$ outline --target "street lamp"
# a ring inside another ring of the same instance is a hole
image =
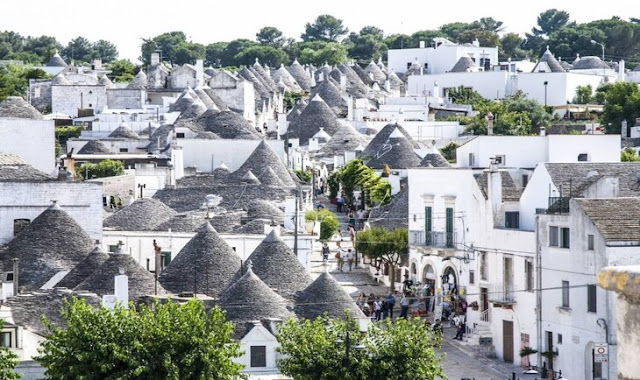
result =
[[[358,344],[352,347],[351,346],[350,333],[351,332],[347,331],[346,334],[344,342],[345,346],[345,353],[342,361],[342,365],[345,369],[349,369],[351,364],[350,351],[351,348],[352,348],[358,351],[364,350],[365,346],[361,344]],[[337,344],[341,344],[342,340],[338,339],[334,342]]]
[[[547,105],[547,91],[548,81],[544,81],[544,102],[545,108]]]
[[[593,44],[596,44],[601,46],[602,50],[602,60],[604,63],[605,59],[605,45],[594,40],[589,41]]]

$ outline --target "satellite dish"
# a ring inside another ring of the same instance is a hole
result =
[[[629,190],[638,191],[640,190],[640,171],[638,171],[633,173],[629,176],[628,183]]]

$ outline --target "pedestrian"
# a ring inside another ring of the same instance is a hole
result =
[[[408,316],[409,303],[409,299],[406,294],[404,292],[400,302],[401,308],[401,312],[400,317],[403,318],[407,318]]]
[[[373,293],[370,293],[370,294],[367,299],[367,302],[369,306],[371,311],[373,312],[374,311],[374,307],[375,297]]]
[[[393,318],[393,312],[395,305],[396,300],[392,292],[391,292],[387,295],[386,299],[387,303],[389,306],[389,315],[392,320]]]
[[[381,317],[381,313],[382,305],[381,301],[378,299],[377,298],[374,302],[374,309],[376,321],[380,321]]]
[[[336,203],[337,207],[337,211],[338,213],[342,212],[342,209],[344,205],[344,196],[342,195],[340,195],[337,199]]]
[[[382,309],[382,319],[386,319],[388,316],[388,306],[389,306],[386,301],[387,300],[382,300],[381,311]]]
[[[348,227],[348,231],[351,242],[353,243],[355,239],[355,230],[353,226],[353,225],[350,224]]]
[[[335,256],[338,261],[337,264],[339,271],[342,272],[343,270],[344,261],[346,256],[346,254],[344,250],[340,249],[336,254]]]
[[[352,271],[352,269],[354,262],[355,257],[354,253],[350,247],[347,251],[346,256],[347,261],[349,269],[349,271]]]
[[[456,328],[456,334],[454,338],[454,339],[458,340],[460,335],[460,319],[459,315],[455,314],[453,318],[453,324]]]
[[[428,315],[429,312],[430,306],[429,287],[430,288],[428,284],[425,283],[421,290],[421,294],[423,298],[425,305],[425,311]]]
[[[330,252],[327,241],[323,243],[322,252],[323,262],[327,262],[329,258],[329,254]]]
[[[459,340],[463,340],[463,338],[466,326],[465,319],[465,314],[461,314],[457,316],[458,320],[456,326],[458,330],[457,331],[455,339]]]

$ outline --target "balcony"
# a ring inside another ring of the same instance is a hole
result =
[[[409,231],[409,244],[416,246],[422,246],[438,248],[455,248],[456,244],[456,232],[446,232],[442,231],[436,232],[432,231],[428,232],[421,230],[423,231]]]
[[[548,203],[547,214],[562,214],[569,213],[569,205],[570,197],[548,197]]]
[[[515,293],[512,286],[507,286],[504,284],[498,284],[490,287],[488,297],[490,302],[496,307],[504,307],[502,308],[510,309],[513,305],[517,303],[515,296]]]

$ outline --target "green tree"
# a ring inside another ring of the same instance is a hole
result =
[[[204,59],[206,54],[206,49],[204,45],[196,43],[188,42],[183,42],[173,49],[172,56],[172,62],[177,65],[190,64],[195,64],[197,59]]]
[[[408,254],[408,231],[404,228],[397,228],[391,231],[383,227],[375,227],[358,232],[356,238],[356,249],[369,257],[371,260],[380,259],[384,264],[389,265],[390,279],[391,284],[390,289],[395,289],[395,283],[398,279],[395,278],[395,268],[399,265]]]
[[[0,379],[7,380],[14,380],[19,379],[23,376],[20,374],[15,372],[15,368],[19,362],[19,359],[17,355],[7,347],[0,347]],[[0,318],[0,331],[4,325],[4,321]]]
[[[458,36],[458,43],[471,43],[477,39],[480,46],[500,47],[500,39],[499,35],[495,32],[487,30],[479,29],[471,29],[461,32]]]
[[[307,211],[305,214],[305,221],[320,221],[320,240],[325,241],[330,239],[338,230],[339,226],[339,222],[335,215],[330,211],[326,209],[322,209],[317,211]]]
[[[93,45],[91,43],[87,38],[80,36],[76,38],[71,40],[63,50],[61,54],[62,54],[63,58],[68,62],[74,61],[79,62],[90,63],[94,55]]]
[[[47,36],[41,36],[39,37],[27,37],[25,41],[24,51],[37,55],[40,59],[39,63],[45,63],[50,57],[54,55],[55,51],[61,51],[63,48],[61,44],[60,44],[55,37]]]
[[[151,54],[157,52],[161,54],[161,59],[170,63],[173,65],[175,49],[183,43],[187,43],[186,35],[180,31],[173,31],[171,32],[167,32],[151,38],[142,38],[141,55],[140,60],[147,66],[150,62]]]
[[[88,162],[83,164],[78,168],[76,170],[76,175],[81,179],[88,179],[109,177],[116,176],[124,174],[124,164],[120,161],[107,159],[102,161],[97,164],[90,163]]]
[[[281,346],[277,349],[283,356],[277,362],[278,367],[283,374],[301,380],[364,380],[387,379],[420,379],[433,380],[445,377],[442,366],[443,355],[436,353],[436,349],[441,346],[441,337],[430,329],[425,328],[424,322],[418,318],[390,320],[371,325],[366,334],[361,334],[357,322],[347,314],[344,319],[336,318],[321,318],[299,321],[289,320],[278,329],[277,339]]]
[[[443,25],[438,30],[443,33],[449,39],[457,42],[459,38],[459,34],[467,30],[473,29],[472,28],[471,24],[462,22],[456,22],[452,23],[448,23]]]
[[[82,300],[74,299],[64,303],[61,313],[67,328],[54,327],[47,319],[44,323],[50,331],[40,349],[40,355],[36,358],[46,369],[47,379],[147,379],[235,379],[239,377],[242,366],[232,362],[232,358],[240,356],[239,344],[232,339],[233,325],[225,320],[224,313],[215,306],[208,314],[201,302],[193,299],[183,304],[172,302],[156,303],[151,307],[141,306],[137,309],[131,304],[129,310],[118,306],[112,310],[100,307],[94,308]]]
[[[448,37],[442,32],[438,30],[421,30],[413,33],[410,37],[409,45],[405,42],[405,48],[417,48],[420,46],[420,42],[425,42],[425,46],[431,46],[433,39],[437,37]]]
[[[111,75],[116,82],[127,82],[126,78],[127,79],[131,79],[135,75],[135,71],[136,67],[130,60],[126,59],[119,60],[115,60],[111,62],[106,65],[107,69],[111,70]]]
[[[515,60],[523,59],[533,54],[531,53],[533,52],[526,50],[523,48],[525,41],[519,34],[515,33],[507,33],[500,39],[500,44],[501,48],[499,52],[500,58],[501,61],[506,59],[511,58]]]
[[[287,64],[289,59],[287,53],[282,49],[278,47],[262,45],[254,45],[256,46],[251,46],[239,52],[234,58],[236,65],[252,65],[257,57],[260,63],[273,67],[280,67],[281,64]]]
[[[412,47],[411,45],[412,37],[408,35],[404,34],[393,34],[384,38],[384,41],[388,48],[389,49],[400,49]]]
[[[337,173],[336,178],[339,182],[345,194],[349,199],[353,199],[354,190],[358,189],[366,191],[370,195],[370,200],[378,204],[385,204],[390,202],[391,187],[388,181],[376,174],[374,170],[365,165],[361,159],[354,159],[345,164]]]
[[[576,94],[573,100],[573,103],[578,104],[586,104],[591,103],[594,99],[593,93],[594,93],[593,89],[591,85],[584,86],[576,86]]]
[[[537,36],[550,36],[554,32],[568,25],[570,16],[568,12],[555,9],[548,9],[538,15],[537,20],[537,25],[532,30],[533,34]]]
[[[206,46],[205,59],[205,65],[219,68],[223,66],[222,65],[224,60],[224,53],[228,45],[228,42],[216,42]]]
[[[491,17],[483,17],[478,20],[473,22],[470,26],[474,29],[484,30],[496,33],[500,32],[504,30],[503,22],[495,20]]]
[[[253,46],[259,46],[256,42],[246,39],[237,39],[228,43],[226,47],[223,52],[221,63],[223,67],[228,66],[241,66],[242,64],[235,58],[245,50]]]
[[[48,77],[44,71],[39,69],[35,69],[25,66],[10,64],[0,66],[0,101],[9,96],[23,96],[27,93],[29,79],[43,79]]]
[[[601,49],[598,45],[591,43],[591,40],[600,41],[606,41],[606,34],[600,29],[583,24],[562,27],[550,35],[548,43],[556,56],[565,57],[575,57],[576,54],[601,56]]]
[[[93,43],[93,58],[101,59],[103,63],[108,63],[113,61],[117,59],[119,53],[117,47],[112,43],[108,41],[104,40],[99,40]]]
[[[444,146],[445,147],[440,148],[440,151],[443,156],[447,161],[451,163],[455,163],[457,159],[456,152],[456,151],[459,146],[455,141],[451,141],[451,142]]]
[[[640,161],[640,157],[637,153],[635,149],[631,147],[626,147],[621,153],[621,161],[624,162],[635,162]]]
[[[609,85],[605,93],[604,98],[605,99],[603,112],[601,116],[601,122],[605,127],[606,133],[613,134],[619,134],[621,131],[621,121],[626,120],[629,126],[634,125],[636,118],[640,117],[640,88],[637,84],[630,82],[617,82]]]
[[[484,98],[476,91],[471,88],[462,85],[455,88],[449,89],[447,95],[451,100],[452,103],[459,104],[466,104],[470,105],[475,108],[482,104],[489,102]]]
[[[256,36],[256,41],[262,45],[266,45],[281,48],[284,44],[286,40],[283,36],[283,32],[275,27],[267,26],[260,29]]]
[[[384,41],[384,35],[381,29],[372,26],[368,26],[361,29],[360,33],[351,33],[346,41],[348,48],[349,57],[354,59],[361,63],[367,63],[385,56],[387,51],[387,46]]]
[[[326,14],[317,17],[313,23],[305,23],[305,32],[301,35],[302,41],[315,41],[338,42],[348,33],[348,29],[343,25],[343,21],[333,16]]]
[[[344,44],[332,42],[323,42],[319,41],[311,44],[302,44],[303,50],[301,50],[299,57],[299,62],[302,64],[308,64],[310,63],[319,66],[326,64],[333,65],[344,63],[347,57],[347,50]]]

